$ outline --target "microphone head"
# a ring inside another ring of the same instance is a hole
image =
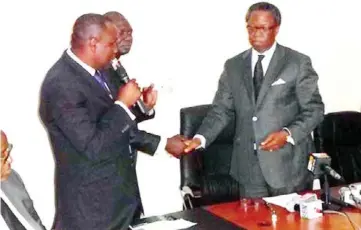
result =
[[[308,167],[307,165],[308,170],[312,172],[314,175],[319,176],[317,175],[322,175],[324,171],[324,167],[331,164],[331,157],[325,153],[311,153],[309,157]]]

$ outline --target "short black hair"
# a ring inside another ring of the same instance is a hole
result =
[[[106,27],[106,23],[110,21],[100,14],[90,13],[86,14],[84,14],[77,18],[77,19],[74,24],[72,33],[71,38],[71,47],[74,49],[80,48],[84,43],[84,42],[92,36],[96,36],[100,34]]]
[[[250,7],[247,12],[246,17],[246,21],[247,23],[249,19],[252,12],[255,11],[266,11],[271,13],[276,22],[278,26],[281,25],[281,14],[279,9],[274,5],[270,3],[266,2],[259,2],[250,6]]]

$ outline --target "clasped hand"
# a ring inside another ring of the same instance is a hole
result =
[[[157,99],[157,94],[158,94],[156,90],[154,90],[154,84],[149,85],[151,86],[146,87],[141,90],[138,84],[135,79],[132,79],[121,87],[120,88],[119,87],[117,100],[121,101],[128,107],[130,107],[134,105],[137,101],[137,100],[142,99],[145,105],[149,109],[153,109],[156,103]]]
[[[188,139],[181,135],[176,135],[172,137],[167,139],[167,142],[166,151],[175,157],[178,158],[182,155],[183,155],[190,152],[195,149],[199,146],[201,145],[201,143],[200,139],[196,138],[192,139]]]

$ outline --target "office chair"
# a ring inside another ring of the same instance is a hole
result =
[[[224,129],[213,143],[206,150],[197,150],[191,153],[182,156],[180,160],[181,182],[180,188],[184,203],[184,209],[190,209],[196,207],[235,200],[239,199],[239,185],[229,174],[231,158],[233,146],[234,128],[234,120]],[[182,108],[180,111],[180,134],[192,139],[195,134],[212,105],[200,105],[192,107]]]
[[[317,152],[324,152],[330,155],[332,159],[330,166],[343,176],[347,184],[353,183],[361,181],[361,113],[354,111],[341,111],[339,112],[329,113],[325,115],[323,122],[315,129],[314,134],[315,147]],[[329,180],[330,186],[336,186],[341,184],[331,177]]]

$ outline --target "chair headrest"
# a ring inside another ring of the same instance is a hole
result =
[[[193,137],[196,133],[202,122],[205,117],[210,109],[211,109],[212,105],[208,104],[204,104],[206,105],[201,105],[190,107],[182,108],[180,111],[180,124],[181,122],[180,130],[180,134],[185,136],[188,137]],[[234,133],[235,125],[234,121],[233,121],[228,124],[228,125],[217,137],[216,141],[218,142],[229,143],[233,142]]]
[[[361,113],[356,111],[341,111],[339,112],[335,112],[326,114],[323,121],[320,126],[321,128],[319,131],[324,142],[332,142],[338,145],[361,145]]]

